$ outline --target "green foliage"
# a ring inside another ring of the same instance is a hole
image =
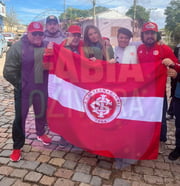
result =
[[[82,18],[83,16],[83,18],[92,16],[93,14],[93,8],[91,9],[86,10],[78,9],[70,7],[68,9],[67,7],[65,14],[63,12],[60,16],[60,19],[63,19],[74,20],[78,18]],[[99,6],[97,7],[96,8],[96,14],[99,13],[103,12],[104,11],[109,10],[108,8],[100,6]]]
[[[139,27],[141,27],[145,22],[149,21],[150,15],[150,11],[146,10],[144,7],[137,5],[136,7],[135,18],[138,22],[139,23]],[[126,13],[126,15],[132,18],[133,20],[134,18],[134,6],[132,6]]]
[[[173,38],[174,36],[175,41],[180,42],[180,33],[179,35],[180,31],[180,0],[171,0],[170,4],[169,5],[165,10],[166,19],[166,23],[165,27],[168,31],[172,33]]]

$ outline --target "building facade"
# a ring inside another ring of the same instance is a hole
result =
[[[0,3],[0,32],[3,32],[4,28],[4,19],[6,16],[6,10],[5,5],[1,0]]]

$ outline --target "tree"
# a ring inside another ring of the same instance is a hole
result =
[[[165,10],[166,20],[165,19],[166,24],[165,27],[170,33],[171,31],[171,34],[175,41],[180,42],[180,34],[179,36],[180,30],[180,1],[178,0],[171,0],[170,4],[169,5]]]
[[[5,23],[8,28],[10,28],[11,32],[12,31],[14,26],[19,24],[19,22],[17,18],[17,15],[14,9],[12,8],[11,8],[7,11],[5,19]]]
[[[91,9],[86,10],[78,9],[70,7],[66,9],[65,13],[63,13],[60,15],[60,19],[63,19],[74,20],[81,17],[86,18],[84,17],[89,17],[93,15],[93,8]],[[109,10],[108,8],[100,6],[96,7],[96,13],[100,13],[104,11]]]
[[[138,22],[138,27],[141,28],[143,24],[149,20],[150,16],[150,11],[145,9],[145,8],[139,5],[137,5],[136,8],[136,14],[135,18]],[[126,15],[132,18],[133,20],[134,18],[134,6],[132,6],[126,13]]]

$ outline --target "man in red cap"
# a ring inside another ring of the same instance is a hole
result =
[[[168,46],[164,44],[159,44],[160,36],[158,32],[158,27],[156,23],[152,22],[148,22],[143,25],[141,33],[141,39],[143,43],[143,44],[138,47],[138,52],[137,50],[138,58],[139,62],[141,63],[145,62],[149,62],[150,64],[157,61],[161,61],[164,59],[168,58],[175,62],[176,64],[178,61],[178,60],[175,56],[171,48]],[[162,122],[160,138],[160,148],[159,153],[163,153],[164,150],[165,152],[165,143],[167,140],[167,135],[166,137],[167,131],[166,117],[167,105],[167,99],[165,95],[163,109]]]
[[[80,26],[76,25],[71,25],[68,29],[68,35],[67,39],[63,42],[63,46],[68,49],[75,53],[82,54],[83,49],[82,51],[81,48],[82,50],[82,41],[80,40],[81,38],[81,30]]]
[[[42,59],[44,48],[48,44],[43,42],[43,36],[44,36],[42,23],[37,22],[33,22],[28,25],[27,31],[27,35],[24,35],[20,40],[13,44],[7,53],[6,58],[3,74],[5,79],[11,83],[14,87],[15,107],[15,119],[13,123],[12,133],[13,143],[13,150],[9,158],[13,161],[19,161],[21,158],[21,149],[25,142],[25,123],[30,106],[33,105],[34,112],[35,116],[35,125],[36,129],[37,139],[41,141],[46,145],[50,144],[51,140],[45,133],[46,118],[47,92],[48,72],[43,69],[42,64]]]
[[[45,51],[43,60],[44,66],[47,69],[51,70],[55,67],[53,66],[54,62],[52,64],[51,61],[53,61],[54,49],[54,48],[58,49],[60,47],[64,47],[69,50],[70,50],[74,53],[76,53],[82,55],[83,55],[83,51],[81,37],[81,27],[77,25],[71,25],[68,29],[68,34],[67,39],[66,39],[59,45],[55,43],[51,42],[48,45],[46,50]],[[59,141],[59,145],[61,148],[65,148],[69,144],[61,135],[60,143]]]

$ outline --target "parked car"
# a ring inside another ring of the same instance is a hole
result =
[[[2,34],[0,32],[0,59],[3,55],[3,53],[7,51],[8,45],[7,47],[7,42]]]
[[[15,41],[15,34],[14,33],[10,33],[6,32],[8,33],[2,33],[4,36],[7,42],[8,46],[11,46]]]

